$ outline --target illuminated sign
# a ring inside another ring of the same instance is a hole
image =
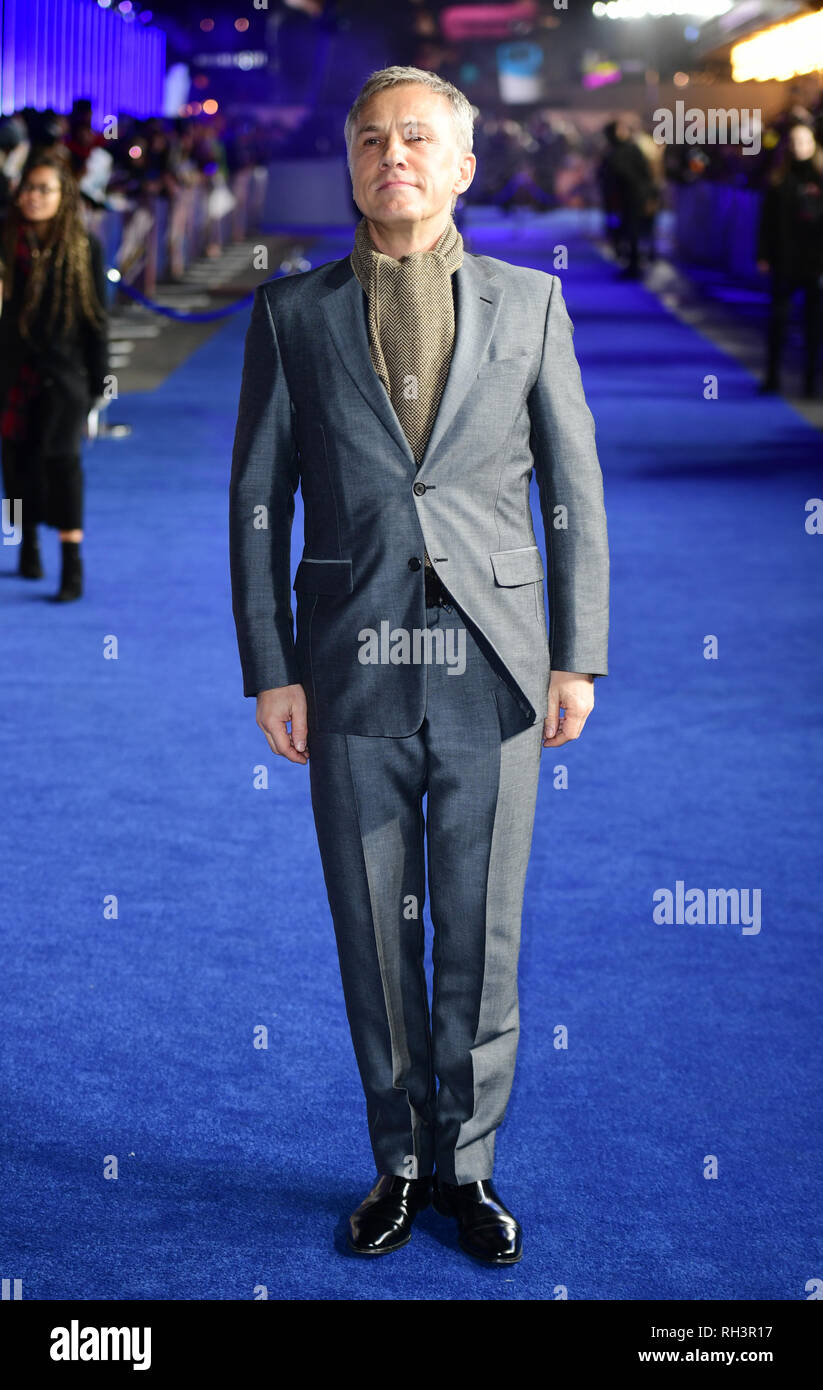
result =
[[[764,31],[733,46],[731,52],[732,78],[738,82],[749,81],[784,80],[823,69],[823,12],[794,19]]]
[[[236,52],[202,53],[194,56],[192,60],[193,65],[200,67],[237,67],[244,71],[266,66],[269,57],[265,51],[240,51]]]
[[[592,12],[596,17],[618,20],[635,20],[658,17],[681,16],[695,16],[705,18],[717,17],[725,14],[733,8],[733,0],[604,0],[597,0],[592,6]]]

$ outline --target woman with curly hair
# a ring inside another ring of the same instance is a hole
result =
[[[84,425],[95,401],[103,395],[108,364],[107,343],[106,285],[100,241],[84,227],[80,213],[78,188],[68,161],[58,152],[33,151],[22,172],[20,184],[0,231],[0,281],[2,285],[2,312],[0,316],[0,424],[4,493],[12,510],[16,498],[22,503],[22,539],[18,572],[26,578],[42,578],[37,528],[39,522],[57,529],[62,543],[62,573],[57,602],[79,598],[83,592],[82,557],[84,485],[81,454]]]

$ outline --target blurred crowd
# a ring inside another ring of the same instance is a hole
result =
[[[239,204],[238,233],[250,219],[247,214],[257,171],[263,176],[277,146],[277,132],[262,124],[241,118],[228,121],[220,113],[210,117],[144,118],[121,115],[104,130],[94,128],[90,101],[77,100],[68,114],[28,108],[0,120],[0,218],[4,214],[17,189],[22,171],[32,149],[64,157],[76,180],[87,225],[96,226],[95,214],[112,211],[128,215],[155,199],[166,201],[171,279],[183,274],[185,235],[195,197],[205,198],[211,226]],[[206,246],[207,254],[220,254],[219,240],[211,235]]]
[[[239,118],[228,122],[224,116],[139,119],[125,114],[117,117],[112,129],[98,130],[93,127],[90,101],[77,100],[68,115],[49,110],[37,111],[30,107],[0,120],[0,214],[4,208],[31,148],[62,151],[70,163],[85,201],[92,206],[124,209],[144,196],[170,197],[185,188],[198,185],[217,186],[230,183],[233,176],[249,168],[266,167],[275,153],[276,135],[268,126]]]
[[[538,208],[598,206],[611,196],[610,167],[625,163],[627,173],[646,186],[642,193],[646,200],[658,200],[666,184],[690,184],[700,181],[721,182],[765,193],[784,158],[791,130],[799,124],[809,128],[818,147],[823,146],[823,94],[806,106],[789,95],[785,107],[760,130],[758,152],[745,151],[740,143],[660,144],[639,116],[626,113],[616,121],[595,122],[588,113],[584,123],[574,112],[559,114],[537,113],[527,118],[492,118],[481,116],[476,120],[474,150],[479,162],[471,193],[471,200],[509,207],[520,203]],[[617,158],[614,150],[627,140],[639,150],[643,162],[633,153]]]
[[[127,210],[147,197],[172,198],[189,188],[225,189],[250,169],[265,169],[276,158],[332,157],[341,150],[343,114],[327,109],[311,112],[293,124],[282,124],[275,112],[266,122],[238,116],[118,117],[114,130],[96,130],[92,124],[91,102],[78,99],[68,114],[28,109],[0,119],[0,216],[7,204],[31,146],[61,149],[69,160],[87,206]],[[666,183],[687,184],[706,179],[764,191],[783,153],[790,129],[799,122],[810,127],[819,145],[823,139],[823,94],[811,108],[790,100],[782,113],[762,130],[758,153],[746,153],[736,144],[668,145],[658,144],[639,118],[625,115],[616,122],[581,121],[573,112],[499,116],[480,112],[476,120],[474,150],[479,163],[468,201],[511,208],[519,204],[541,209],[602,206],[615,196],[610,168],[635,163],[637,175],[653,190],[645,201],[659,201]],[[615,158],[615,149],[627,139],[641,152],[642,166],[634,154]]]
[[[672,147],[667,153],[666,174],[670,180],[688,184],[700,181],[716,182],[763,193],[769,186],[788,149],[791,131],[797,126],[808,127],[819,147],[823,145],[823,93],[806,101],[798,100],[790,90],[783,108],[771,119],[765,122],[760,132],[760,150],[744,153],[742,145],[730,143]]]
[[[591,113],[537,111],[518,115],[479,112],[475,124],[476,175],[467,197],[458,201],[455,217],[459,226],[466,203],[551,210],[557,208],[601,208],[604,234],[624,275],[637,276],[654,257],[657,214],[668,204],[667,187],[704,183],[754,191],[761,206],[756,262],[764,273],[780,268],[780,283],[773,282],[774,308],[768,379],[775,382],[786,318],[787,275],[794,260],[803,267],[799,286],[807,291],[808,360],[817,355],[820,313],[817,301],[817,264],[823,273],[823,93],[810,98],[789,87],[785,109],[759,131],[757,152],[735,143],[661,144],[636,114],[604,122]],[[341,153],[344,112],[325,106],[286,121],[275,111],[264,121],[242,116],[118,117],[113,129],[94,129],[90,101],[77,100],[68,114],[28,109],[0,120],[0,219],[8,206],[31,148],[60,153],[74,173],[88,225],[95,227],[94,211],[112,210],[124,213],[124,237],[145,241],[140,209],[153,202],[152,224],[163,227],[164,257],[154,257],[167,279],[180,279],[192,241],[188,228],[196,224],[198,241],[210,256],[221,253],[219,222],[237,205],[229,233],[238,240],[260,220],[266,168],[278,158],[333,158]],[[164,217],[157,217],[157,200],[168,202]]]

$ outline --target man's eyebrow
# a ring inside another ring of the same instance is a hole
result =
[[[429,124],[414,117],[410,117],[401,123],[405,127],[412,126],[416,129],[430,133],[433,133],[433,129]],[[364,133],[369,132],[380,132],[384,127],[374,122],[370,122],[359,126],[356,133],[358,137]]]

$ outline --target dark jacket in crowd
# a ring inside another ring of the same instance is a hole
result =
[[[640,148],[631,139],[618,141],[609,148],[602,160],[598,172],[605,210],[639,218],[646,214],[648,201],[653,198],[655,191],[654,182],[649,164]]]
[[[812,160],[792,160],[787,167],[786,174],[779,183],[768,186],[763,197],[758,236],[758,259],[767,260],[777,277],[802,281],[816,278],[823,274],[823,176]]]
[[[21,371],[25,366],[27,389],[35,394],[26,412],[32,426],[26,440],[42,454],[75,454],[81,451],[85,421],[94,399],[103,394],[108,367],[107,332],[92,325],[78,312],[70,332],[63,331],[62,314],[52,335],[45,331],[53,295],[53,270],[47,274],[39,310],[30,328],[31,344],[19,333],[18,320],[26,282],[21,274],[16,274],[11,299],[4,290],[0,327],[0,419],[9,403],[9,396],[21,380]],[[102,306],[106,309],[106,282],[101,244],[95,235],[87,232],[93,280]],[[0,222],[0,239],[4,229]]]

